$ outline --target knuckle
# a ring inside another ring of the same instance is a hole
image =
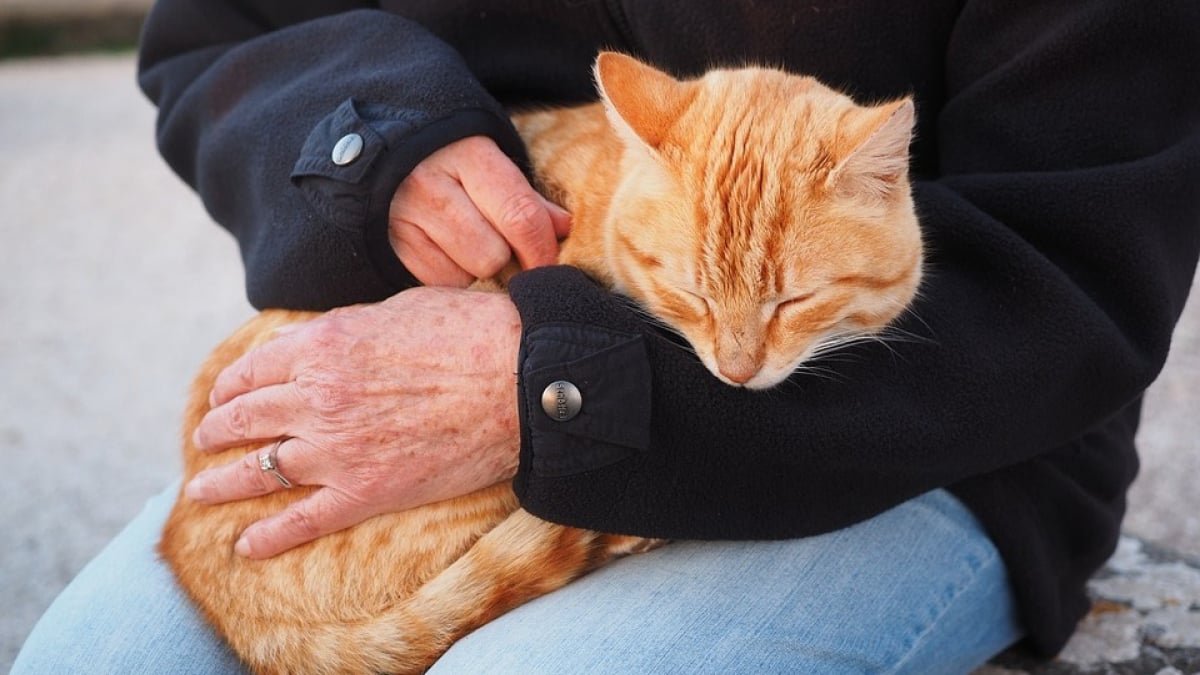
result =
[[[245,438],[250,428],[250,414],[244,401],[239,398],[235,398],[227,404],[227,413],[225,417],[225,425],[228,432],[234,437],[239,439]]]
[[[402,181],[399,189],[405,191],[408,197],[412,197],[414,193],[420,194],[426,192],[430,184],[434,182],[433,178],[436,172],[431,166],[433,162],[427,157],[425,161],[419,162],[407,176]]]
[[[337,308],[330,311],[319,321],[314,323],[308,336],[310,343],[310,353],[320,354],[339,353],[346,338],[350,331],[349,321],[345,315],[347,308]]]
[[[543,206],[538,198],[531,193],[522,191],[509,196],[501,206],[499,227],[513,239],[524,242],[537,240],[548,225],[548,217]]]
[[[395,197],[396,205],[399,213],[415,214],[421,212],[444,212],[451,201],[446,191],[446,181],[440,172],[427,166],[419,165],[403,182]]]

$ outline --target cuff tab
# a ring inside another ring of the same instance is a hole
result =
[[[580,473],[620,461],[650,447],[651,373],[643,336],[618,333],[575,325],[542,325],[527,334],[521,369],[534,472],[547,476],[559,476]],[[560,407],[555,395],[558,390],[578,395],[563,398],[562,406],[574,413],[569,416],[557,414]]]
[[[347,99],[332,113],[316,125],[306,140],[290,176],[294,181],[305,176],[319,176],[347,183],[360,183],[380,153],[386,149],[386,141],[367,122],[359,112],[354,99]],[[347,161],[345,142],[356,135],[360,141],[351,160]],[[343,154],[336,154],[339,149]]]

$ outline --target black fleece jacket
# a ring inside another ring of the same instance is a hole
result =
[[[776,538],[805,536],[847,526],[936,487],[947,487],[978,515],[1007,562],[1033,648],[1048,654],[1059,649],[1087,608],[1083,583],[1113,549],[1137,461],[1133,443],[1142,393],[1162,366],[1200,251],[1200,8],[1193,0],[818,2],[678,2],[674,0],[411,0],[407,2],[160,0],[146,23],[139,82],[160,109],[158,136],[162,154],[241,244],[252,304],[320,309],[383,298],[415,283],[387,246],[387,200],[408,171],[434,149],[466,135],[487,134],[519,162],[523,149],[504,112],[520,105],[576,102],[593,97],[588,66],[600,47],[634,53],[680,75],[698,74],[709,65],[770,64],[813,75],[865,101],[915,94],[919,127],[913,147],[914,195],[928,243],[928,274],[915,309],[899,327],[919,338],[890,346],[860,345],[836,364],[836,379],[799,375],[767,394],[726,387],[616,296],[567,267],[521,273],[509,290],[525,325],[520,363],[522,454],[515,486],[523,507],[549,520],[597,529],[674,538]],[[568,422],[554,422],[541,411],[541,390],[557,379],[571,380],[583,391],[583,413]],[[343,167],[330,162],[331,147],[349,131],[366,139],[362,157]]]

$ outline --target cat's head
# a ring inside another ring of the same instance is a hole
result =
[[[708,369],[726,383],[760,390],[782,382],[819,347],[842,336],[878,333],[913,300],[921,276],[922,242],[908,182],[908,150],[914,122],[913,102],[908,99],[866,107],[812,79],[769,69],[714,70],[695,80],[681,81],[627,56],[604,52],[596,62],[596,77],[611,123],[624,140],[623,176],[606,223],[606,252],[617,286],[686,337]]]

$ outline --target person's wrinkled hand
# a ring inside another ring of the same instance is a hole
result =
[[[560,207],[543,198],[531,186],[516,165],[488,137],[474,136],[451,143],[423,159],[394,192],[389,211],[389,239],[402,264],[425,285],[465,287],[477,278],[490,278],[502,269],[515,254],[523,270],[556,262],[559,240],[569,233],[570,216]]]
[[[519,450],[515,371],[520,330],[520,318],[506,294],[424,287],[407,290],[383,302],[340,309],[282,331],[281,335],[241,357],[218,376],[211,397],[213,407],[194,432],[198,448],[209,451],[284,438],[277,452],[278,468],[292,483],[320,488],[280,513],[249,526],[234,548],[241,555],[262,559],[374,516],[458,496],[514,476]],[[259,467],[256,450],[241,460],[198,474],[186,487],[187,496],[203,503],[222,503],[283,489],[274,476]]]

